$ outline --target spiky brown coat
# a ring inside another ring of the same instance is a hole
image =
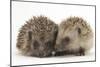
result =
[[[27,22],[27,23],[22,26],[19,32],[17,42],[17,47],[21,52],[22,53],[26,55],[30,55],[34,56],[43,57],[48,56],[52,51],[53,50],[56,37],[58,29],[57,24],[56,24],[52,21],[46,17],[42,16],[37,17],[33,16],[33,18],[28,21]]]

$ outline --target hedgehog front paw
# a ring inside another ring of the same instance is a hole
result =
[[[75,56],[84,56],[85,54],[85,50],[84,49],[80,47],[79,52],[75,54],[77,55]]]

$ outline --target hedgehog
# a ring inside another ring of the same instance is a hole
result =
[[[56,41],[55,48],[56,56],[59,55],[64,55],[68,54],[69,56],[69,54],[74,55],[83,56],[88,52],[90,52],[88,51],[92,48],[93,44],[93,32],[91,27],[87,22],[87,21],[80,17],[77,17],[73,16],[75,17],[70,17],[67,19],[63,20],[60,24],[58,29],[59,29]]]
[[[46,57],[50,56],[53,50],[54,50],[54,46],[57,34],[58,28],[57,24],[56,24],[51,20],[48,18],[44,16],[34,16],[28,21],[26,21],[26,22],[21,28],[19,31],[17,39],[17,42],[16,46],[20,52],[24,55],[39,57]]]

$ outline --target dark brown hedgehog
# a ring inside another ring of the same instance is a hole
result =
[[[52,21],[46,17],[42,16],[37,17],[33,16],[33,18],[32,18],[28,21],[27,22],[27,23],[22,26],[19,32],[17,42],[17,47],[22,54],[32,56],[41,57],[45,57],[50,56],[53,50],[54,50],[54,46],[55,42],[58,29],[57,23],[56,25],[53,21]]]
[[[85,55],[86,52],[89,51],[93,44],[93,32],[90,26],[87,22],[87,20],[86,22],[83,18],[77,17],[69,17],[71,18],[66,19],[60,23],[62,24],[59,25],[59,29],[56,41],[56,46],[55,44],[56,53],[57,51],[59,55],[61,53],[66,54],[70,54],[81,55]]]

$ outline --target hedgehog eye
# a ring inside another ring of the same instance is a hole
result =
[[[34,49],[38,48],[39,47],[39,43],[36,41],[34,41],[33,45]]]
[[[69,37],[65,37],[62,41],[62,44],[66,45],[69,44],[70,40],[70,38]]]

